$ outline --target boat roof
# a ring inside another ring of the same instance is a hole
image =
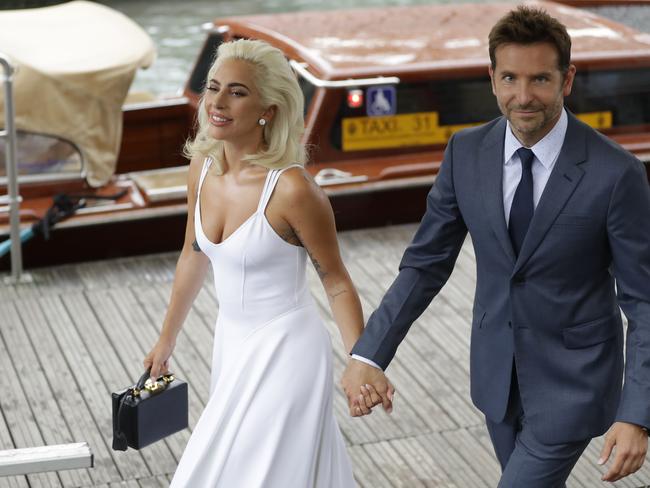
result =
[[[6,55],[17,68],[14,78],[14,99],[17,129],[64,138],[80,148],[85,163],[86,179],[96,187],[106,182],[114,172],[120,145],[122,125],[122,107],[136,70],[150,65],[155,60],[155,46],[148,34],[133,21],[121,13],[106,6],[83,0],[76,0],[64,4],[42,8],[0,11],[0,52]],[[4,96],[0,93],[0,114],[4,109]]]
[[[221,18],[214,21],[215,27],[226,26],[233,35],[267,40],[299,60],[308,63],[311,71],[324,79],[340,79],[388,75],[408,76],[424,71],[437,72],[442,76],[477,70],[484,72],[489,62],[488,49],[488,33],[497,20],[515,7],[514,3],[473,3],[464,4],[426,5],[301,12]],[[650,65],[650,36],[591,12],[545,1],[532,1],[525,4],[541,7],[565,24],[572,38],[572,61],[579,66]]]

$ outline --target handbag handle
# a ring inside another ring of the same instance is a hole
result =
[[[151,368],[148,368],[135,385],[132,390],[133,396],[138,397],[143,389],[144,389],[150,393],[158,393],[166,388],[175,378],[173,374],[164,374],[154,381],[150,381],[150,372]]]
[[[146,382],[150,377],[150,375],[151,367],[149,367],[139,379],[135,386],[134,385],[134,390],[138,390],[138,391],[143,389]]]

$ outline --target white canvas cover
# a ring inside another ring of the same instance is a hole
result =
[[[88,182],[95,187],[106,183],[114,172],[122,134],[122,107],[137,69],[150,66],[155,57],[155,47],[147,33],[128,17],[108,7],[87,1],[79,0],[55,6],[33,9],[0,11],[0,52],[7,55],[18,69],[14,79],[14,94],[17,129],[54,135],[70,140],[79,147],[85,162]],[[4,112],[4,94],[0,91],[0,111]],[[3,114],[0,125],[5,125]]]

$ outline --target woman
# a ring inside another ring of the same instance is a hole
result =
[[[188,189],[188,217],[185,240],[176,271],[171,298],[159,340],[143,362],[154,377],[167,370],[178,333],[212,263],[220,309],[215,334],[210,397],[180,461],[171,486],[211,488],[301,487],[345,488],[355,486],[345,445],[332,411],[332,359],[330,339],[308,289],[304,273],[308,253],[326,291],[330,305],[348,353],[362,332],[363,320],[359,298],[339,255],[332,210],[326,197],[304,169],[305,151],[299,140],[303,130],[303,94],[282,52],[261,41],[241,40],[222,44],[208,75],[206,89],[199,110],[199,130],[195,139],[186,145],[186,152],[191,158]]]

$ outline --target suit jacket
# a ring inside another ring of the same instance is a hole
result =
[[[477,279],[471,333],[470,372],[472,401],[488,418],[499,423],[506,414],[514,358],[524,413],[538,439],[550,444],[582,440],[603,434],[615,419],[650,427],[650,191],[643,166],[635,157],[570,114],[565,141],[534,214],[519,256],[515,256],[507,229],[502,195],[503,151],[506,122],[504,118],[458,133],[450,139],[440,171],[427,198],[427,210],[400,264],[398,276],[371,317],[364,332],[352,352],[387,367],[408,330],[448,279],[468,230],[476,253]],[[623,359],[624,335],[620,307],[628,319],[625,375]]]

